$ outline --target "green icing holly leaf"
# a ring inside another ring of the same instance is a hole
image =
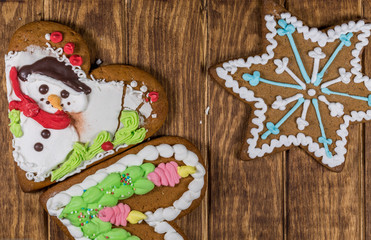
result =
[[[110,207],[115,206],[118,202],[118,198],[114,197],[114,195],[112,194],[107,194],[105,195],[100,199],[98,203],[103,206],[106,207]]]
[[[138,179],[142,177],[144,175],[144,171],[141,167],[137,166],[131,166],[127,168],[122,173],[122,175],[125,177],[128,173],[131,180],[133,182],[134,182]]]
[[[85,224],[81,227],[82,231],[85,234],[83,235],[92,239],[95,239],[95,237],[100,235],[100,234],[108,232],[111,230],[112,226],[110,222],[104,222],[102,221],[98,218],[93,218],[91,221]]]
[[[134,182],[134,190],[135,194],[142,195],[143,195],[151,191],[154,187],[155,186],[154,183],[149,180],[145,178],[141,178]]]
[[[142,176],[147,177],[147,175],[155,170],[155,165],[151,163],[145,163],[140,166],[144,171],[144,175]]]
[[[118,188],[116,188],[114,192],[114,196],[120,200],[126,199],[132,196],[134,193],[133,187],[128,185],[123,185]]]
[[[111,173],[101,182],[96,186],[100,189],[103,188],[105,190],[111,190],[115,185],[115,187],[119,187],[121,184],[121,177],[119,173]]]
[[[64,216],[64,214],[71,214],[76,211],[79,212],[87,207],[87,202],[86,204],[81,196],[75,196],[71,198],[71,200],[66,206],[63,210],[61,214],[61,216]]]
[[[89,147],[86,156],[85,155],[86,159],[84,160],[89,160],[93,158],[99,153],[104,151],[101,147],[101,146],[104,142],[111,141],[111,137],[109,132],[105,131],[101,131],[94,140],[92,145],[90,146]]]
[[[23,133],[20,124],[20,111],[18,110],[12,109],[8,114],[8,116],[11,122],[10,121],[9,127],[10,125],[10,130],[14,136],[18,138],[19,137],[23,136]]]
[[[92,203],[96,202],[102,197],[104,193],[98,187],[94,186],[92,187],[91,187],[84,192],[82,196],[83,200],[87,203]]]
[[[138,129],[134,131],[134,135],[128,140],[125,143],[128,145],[132,145],[142,142],[144,139],[146,134],[146,130],[145,128],[141,128],[139,129]]]
[[[130,236],[131,238],[131,234],[125,230],[121,228],[114,228],[109,231],[110,232],[104,233],[100,235],[95,239],[100,240],[104,240],[108,239],[113,240],[125,240],[129,239]],[[138,237],[137,239],[139,239]]]

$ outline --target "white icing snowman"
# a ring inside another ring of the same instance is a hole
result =
[[[22,154],[23,160],[23,170],[35,172],[40,176],[46,175],[54,168],[64,161],[69,153],[72,149],[74,142],[79,140],[78,134],[72,124],[63,129],[55,129],[45,128],[35,120],[21,113],[21,127],[23,132],[23,136],[19,138],[15,138],[14,145]],[[77,92],[60,81],[44,75],[32,73],[28,76],[26,81],[20,81],[20,84],[22,92],[32,98],[38,105],[41,109],[49,113],[54,113],[60,110],[70,113],[78,113],[84,111],[87,105],[87,95],[82,92]]]

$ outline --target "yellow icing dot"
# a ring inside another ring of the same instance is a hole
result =
[[[134,210],[132,210],[129,214],[127,218],[128,219],[126,220],[132,224],[137,224],[138,222],[147,218],[147,216],[141,212]]]
[[[178,167],[178,174],[183,178],[187,177],[191,174],[192,174],[196,172],[196,168],[192,166],[182,166]]]

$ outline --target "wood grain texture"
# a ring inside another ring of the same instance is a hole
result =
[[[190,239],[371,239],[371,147],[371,124],[355,125],[349,128],[349,151],[344,169],[341,173],[330,172],[319,165],[299,148],[248,162],[239,161],[240,145],[244,137],[241,129],[249,112],[249,108],[210,79],[206,70],[210,66],[227,59],[257,54],[261,51],[260,36],[262,25],[260,21],[261,1],[197,0],[178,1],[166,0],[79,0],[75,1],[38,0],[34,1],[0,1],[2,54],[6,53],[10,36],[21,25],[36,20],[51,20],[66,24],[82,34],[91,49],[92,61],[100,57],[105,64],[124,63],[133,65],[151,73],[163,84],[169,100],[169,115],[164,125],[156,135],[177,135],[187,138],[200,149],[209,169],[209,187],[207,196],[200,207],[177,222]],[[30,194],[22,193],[16,182],[14,162],[11,157],[10,133],[6,126],[8,122],[6,114],[1,114],[0,118],[2,139],[7,139],[0,145],[3,156],[0,172],[4,179],[0,184],[5,194],[0,194],[0,205],[6,210],[0,216],[0,222],[4,227],[0,233],[0,238],[61,239],[67,239],[55,223],[48,218],[38,203],[40,193]],[[371,19],[371,2],[366,0],[280,0],[280,4],[314,27],[326,27],[349,20],[363,17]],[[365,73],[371,76],[371,48],[369,45],[363,55]],[[7,104],[4,93],[1,98],[1,112],[6,113]],[[0,57],[0,69],[4,70],[4,60]],[[205,115],[205,109],[210,106],[209,114]]]
[[[13,239],[18,238],[22,239],[27,238],[42,239],[46,239],[48,235],[47,222],[47,218],[45,213],[38,202],[39,194],[24,194],[18,185],[15,173],[15,166],[11,152],[11,135],[7,126],[9,122],[7,118],[7,114],[8,104],[5,96],[2,92],[0,102],[1,100],[0,109],[2,113],[0,118],[1,128],[0,134],[3,141],[0,147],[2,154],[0,169],[0,175],[4,178],[0,183],[0,187],[4,192],[0,197],[0,202],[3,212],[0,216],[0,222],[2,225],[0,233],[0,239],[9,238]],[[3,57],[6,53],[9,40],[14,31],[21,26],[29,22],[40,20],[43,14],[42,7],[42,1],[33,1],[28,3],[22,2],[5,2],[1,3],[0,8],[1,14],[0,18],[2,23],[0,26],[1,38],[1,51]],[[4,58],[0,59],[0,71],[4,73]],[[5,81],[1,81],[3,86]]]
[[[362,158],[360,125],[349,127],[348,153],[346,163],[343,171],[337,174],[328,171],[318,164],[315,163],[312,158],[299,149],[295,148],[289,151],[286,163],[287,179],[287,199],[286,203],[287,209],[287,239],[360,239],[362,234],[360,214],[363,206],[360,200],[362,194],[360,191],[362,174],[361,176],[359,169]],[[304,0],[300,1],[286,1],[286,7],[310,26],[317,27],[327,27],[361,17],[360,7],[358,1],[321,1]],[[331,10],[332,14],[322,14]]]
[[[278,154],[253,161],[238,161],[244,136],[244,131],[239,131],[245,127],[244,123],[249,111],[248,106],[230,95],[213,81],[210,85],[210,149],[209,174],[210,178],[209,239],[280,239],[283,235],[283,175],[282,154]],[[231,1],[210,1],[208,20],[209,26],[209,63],[214,64],[223,60],[256,54],[262,51],[259,47],[261,26],[260,5],[257,1],[243,4]]]

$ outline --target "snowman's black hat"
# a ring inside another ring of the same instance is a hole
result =
[[[78,92],[83,92],[88,95],[91,91],[91,88],[79,80],[75,72],[73,71],[71,66],[68,66],[63,62],[58,61],[55,57],[46,57],[37,61],[33,64],[24,66],[19,69],[18,76],[22,81],[27,81],[28,75],[34,73],[44,75],[61,81],[65,84],[73,89]]]

